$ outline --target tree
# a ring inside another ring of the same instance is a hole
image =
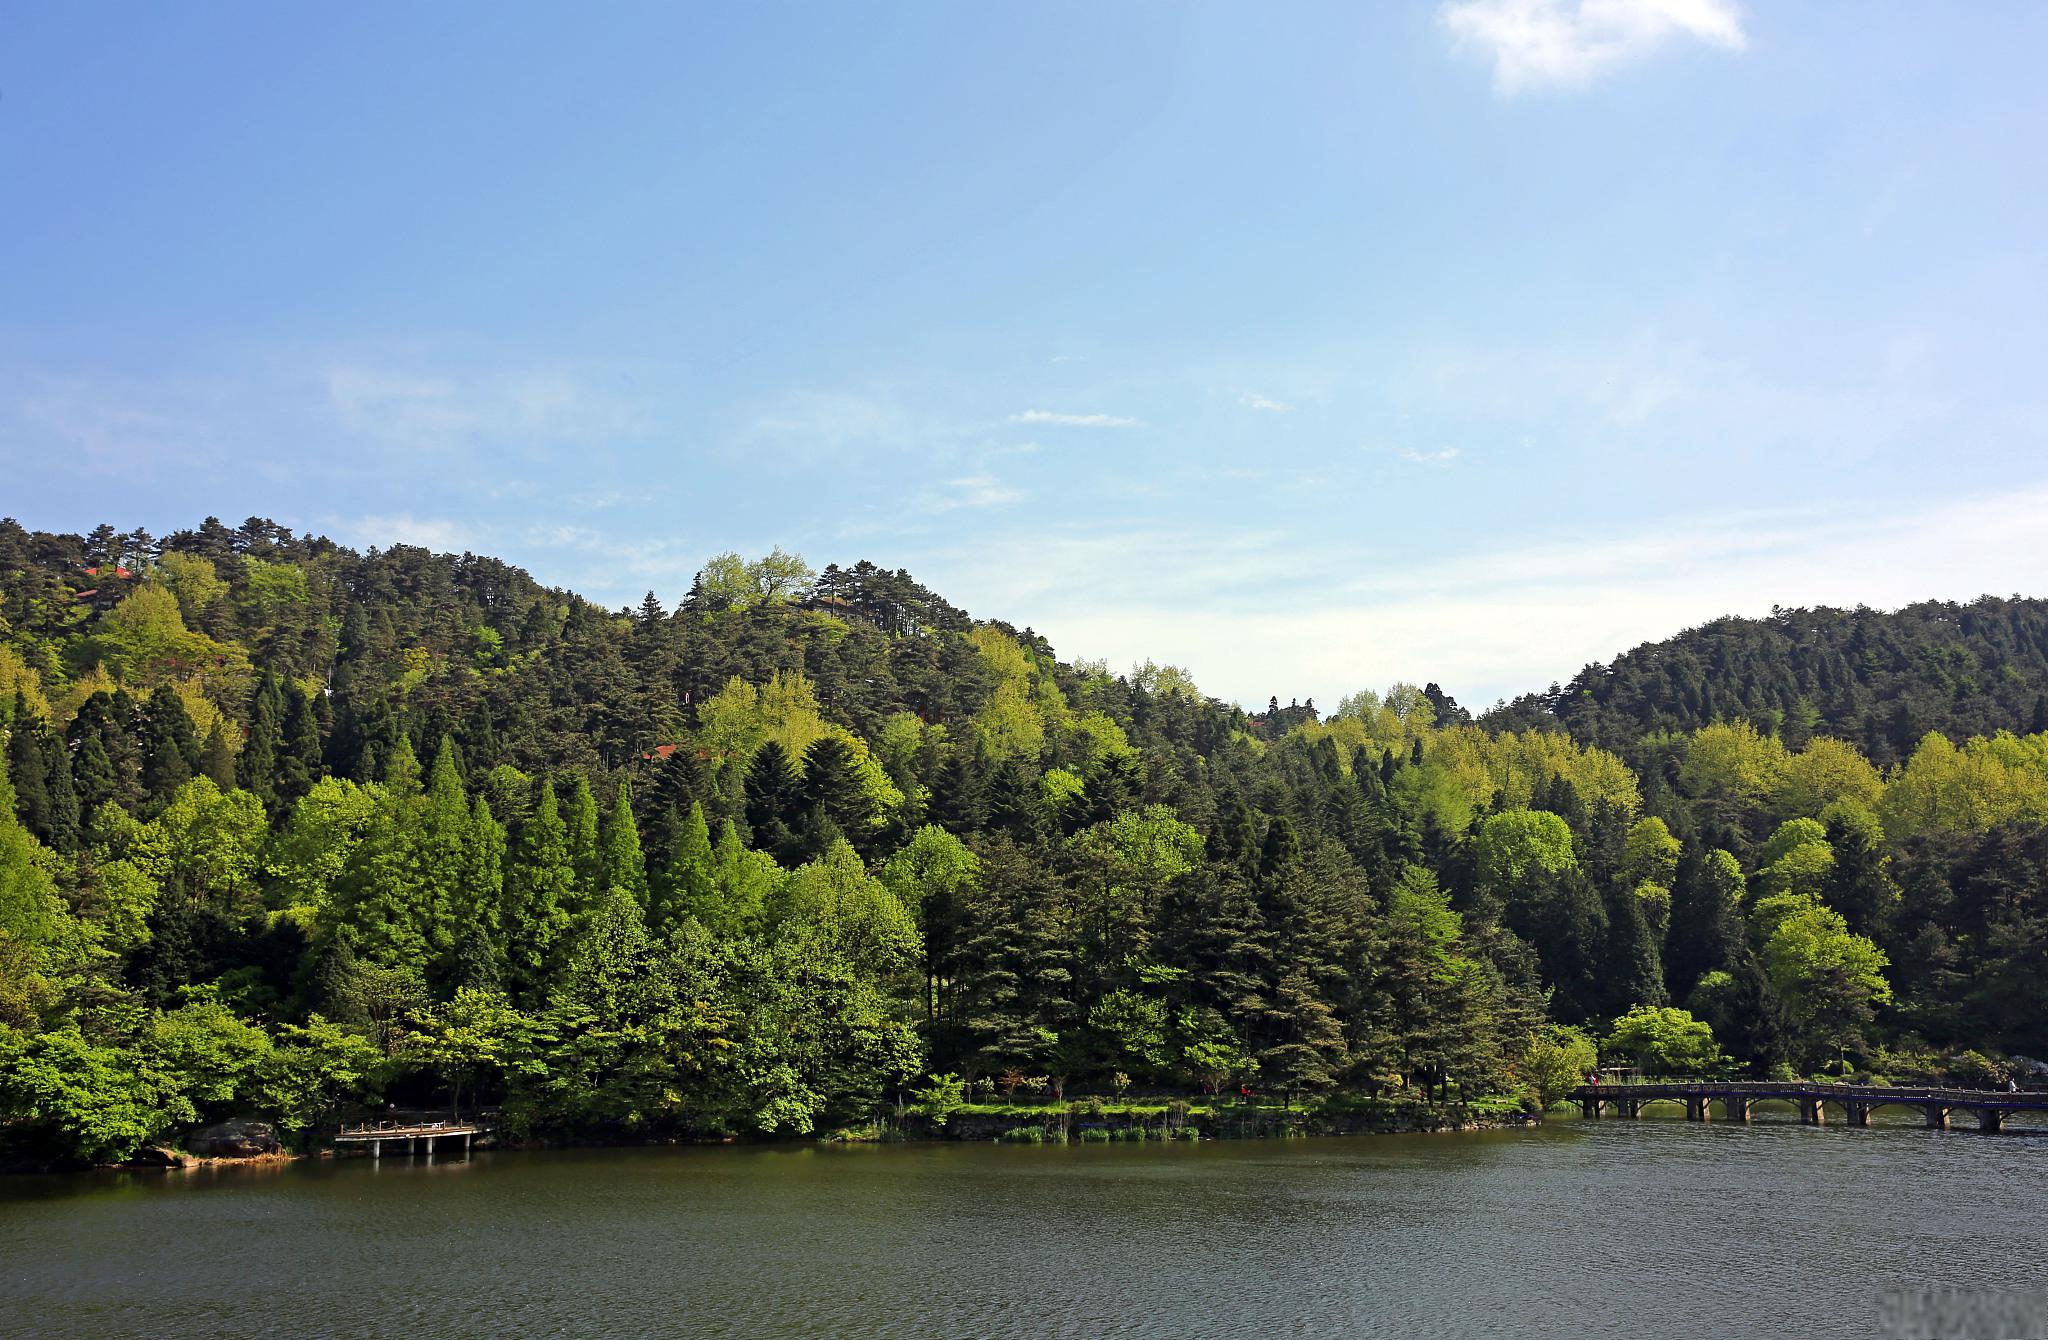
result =
[[[565,905],[573,915],[584,912],[593,907],[607,891],[599,840],[599,823],[596,803],[587,777],[579,773],[575,776],[568,803],[562,813],[569,862],[571,867],[573,896]]]
[[[849,844],[839,841],[821,857],[789,873],[773,896],[772,922],[778,934],[824,945],[859,972],[879,978],[899,977],[920,960],[922,949],[913,917],[888,886],[870,876]]]
[[[141,783],[150,801],[163,805],[200,770],[200,747],[189,712],[173,686],[161,685],[151,694],[142,713],[141,746]]]
[[[31,707],[24,692],[16,690],[7,742],[7,766],[14,794],[13,814],[40,842],[59,850],[71,850],[77,845],[80,814],[73,785],[68,751]]]
[[[675,840],[673,858],[653,888],[653,902],[647,918],[651,929],[663,934],[686,917],[694,917],[707,926],[730,930],[738,925],[738,919],[726,917],[718,906],[717,865],[702,805],[694,800]]]
[[[1678,1007],[1644,1005],[1634,1009],[1614,1020],[1610,1033],[1601,1043],[1601,1051],[1606,1056],[1626,1059],[1650,1074],[1712,1075],[1726,1063],[1710,1027]]]
[[[754,848],[785,858],[797,852],[791,822],[799,817],[803,807],[802,779],[790,761],[788,753],[777,741],[769,740],[756,751],[747,771],[745,785],[745,812]]]
[[[503,992],[464,986],[449,1001],[419,1014],[406,1041],[406,1055],[441,1078],[449,1090],[451,1111],[460,1116],[464,1089],[476,1090],[491,1074],[526,1060],[532,1040],[528,1023]]]
[[[1598,1067],[1598,1050],[1592,1038],[1581,1029],[1563,1025],[1551,1025],[1532,1035],[1515,1066],[1516,1073],[1528,1090],[1537,1110],[1547,1110],[1584,1081]]]
[[[21,1126],[31,1146],[39,1145],[56,1159],[78,1165],[126,1160],[175,1121],[164,1078],[137,1053],[88,1040],[76,1027],[30,1035],[0,1025],[0,1113]]]
[[[951,1023],[951,988],[959,970],[959,947],[968,901],[979,873],[979,860],[961,840],[937,825],[927,825],[884,864],[878,876],[915,916],[924,950],[925,1012],[928,1027],[935,1030]]]
[[[1762,963],[1786,1006],[1802,1049],[1809,1058],[1830,1050],[1838,1057],[1848,1048],[1862,1043],[1862,1028],[1872,1020],[1874,1006],[1890,1002],[1893,993],[1883,974],[1890,962],[1884,952],[1866,938],[1852,933],[1841,914],[1809,898],[1787,895],[1796,902],[1779,915],[1762,949]]]
[[[632,811],[630,785],[622,783],[612,809],[607,816],[600,834],[600,882],[607,888],[623,889],[637,899],[645,910],[650,904],[650,888],[637,825]]]
[[[1477,885],[1504,904],[1526,896],[1546,877],[1576,869],[1577,863],[1570,828],[1556,813],[1522,809],[1503,811],[1482,821],[1474,845],[1473,863]]]
[[[1666,945],[1664,978],[1673,994],[1683,998],[1707,972],[1728,970],[1739,958],[1745,946],[1740,905],[1744,887],[1740,867],[1728,852],[1716,849],[1681,866],[1679,882],[1673,894],[1670,929]]]
[[[282,691],[275,676],[264,673],[250,702],[248,734],[235,765],[235,784],[257,796],[269,811],[276,812],[281,802],[278,785],[285,745],[284,734],[286,707]]]
[[[555,946],[568,931],[576,894],[566,828],[562,821],[552,782],[543,780],[534,812],[520,825],[506,870],[504,915],[508,963],[518,981],[530,991],[546,978]]]
[[[915,1101],[911,1110],[942,1129],[947,1125],[951,1117],[965,1105],[965,1083],[958,1073],[929,1076],[930,1084],[912,1090]]]

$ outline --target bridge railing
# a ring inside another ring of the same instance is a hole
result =
[[[1806,1081],[1738,1081],[1673,1076],[1620,1083],[1608,1082],[1582,1084],[1573,1093],[1580,1098],[1597,1098],[1605,1095],[1655,1097],[1667,1090],[1671,1096],[1712,1096],[1722,1094],[1762,1098],[1785,1097],[1808,1097],[1894,1101],[1946,1102],[1961,1106],[2022,1103],[2048,1105],[2048,1093],[2025,1090],[1974,1090],[1929,1086],[1895,1086]]]

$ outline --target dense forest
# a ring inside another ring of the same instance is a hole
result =
[[[1879,612],[1811,609],[1706,625],[1476,718],[1432,684],[1248,712],[1205,696],[1181,669],[1065,662],[1034,632],[972,618],[900,570],[809,566],[791,554],[711,559],[681,604],[607,611],[490,558],[344,548],[255,518],[234,529],[212,520],[181,533],[42,534],[0,521],[0,1164],[118,1160],[198,1124],[246,1113],[308,1140],[344,1112],[387,1103],[496,1106],[507,1131],[552,1140],[830,1132],[995,1095],[1232,1094],[1308,1112],[1348,1105],[1541,1106],[1599,1060],[1670,1072],[1843,1073],[1985,1081],[2048,1044],[2048,604],[2014,599]]]

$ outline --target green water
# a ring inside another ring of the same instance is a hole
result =
[[[482,1154],[467,1162],[341,1161],[184,1174],[102,1174],[0,1181],[0,1335],[61,1337],[942,1336],[1143,1337],[1876,1334],[1879,1297],[1894,1288],[2036,1288],[2048,1261],[2048,1137],[1914,1130],[1563,1121],[1525,1132],[1185,1145],[747,1147]]]

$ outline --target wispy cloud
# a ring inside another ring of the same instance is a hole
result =
[[[1010,422],[1022,424],[1039,424],[1072,427],[1111,428],[1126,428],[1142,426],[1142,421],[1136,418],[1099,413],[1075,414],[1036,409],[1010,415]]]
[[[1691,40],[1730,51],[1741,51],[1748,45],[1740,9],[1730,0],[1449,0],[1439,12],[1459,48],[1477,51],[1492,60],[1494,89],[1503,97],[1540,89],[1578,89],[1646,57],[1674,41]]]
[[[545,369],[470,376],[451,376],[352,364],[329,366],[321,374],[329,408],[345,431],[418,450],[441,450],[479,443],[588,443],[637,435],[646,428],[645,415],[635,406],[566,371]]]
[[[1461,454],[1458,448],[1452,447],[1431,451],[1423,451],[1411,448],[1402,448],[1397,451],[1398,458],[1407,463],[1420,466],[1440,468],[1450,466]]]
[[[329,518],[324,526],[337,540],[363,547],[388,548],[398,544],[416,546],[439,552],[488,551],[492,538],[489,532],[451,518],[416,516],[407,512]]]
[[[1021,500],[1025,495],[1021,490],[1007,485],[994,475],[984,473],[947,480],[943,491],[935,491],[922,496],[917,503],[920,511],[935,514],[964,509],[997,507]]]
[[[2048,589],[2048,483],[1886,513],[1821,506],[1675,517],[1666,525],[1591,542],[1575,538],[1509,546],[1421,564],[1285,532],[1219,532],[1195,538],[1170,530],[1020,535],[983,543],[939,575],[950,597],[1045,632],[1063,656],[1104,656],[1114,665],[1145,657],[1184,665],[1211,691],[1248,702],[1303,693],[1330,707],[1341,693],[1400,680],[1435,680],[1475,707],[1567,678],[1583,666],[1725,614],[1764,615],[1772,605],[1877,605]]]
[[[1248,392],[1242,396],[1241,403],[1248,408],[1258,411],[1284,414],[1293,411],[1294,405],[1254,392]]]

